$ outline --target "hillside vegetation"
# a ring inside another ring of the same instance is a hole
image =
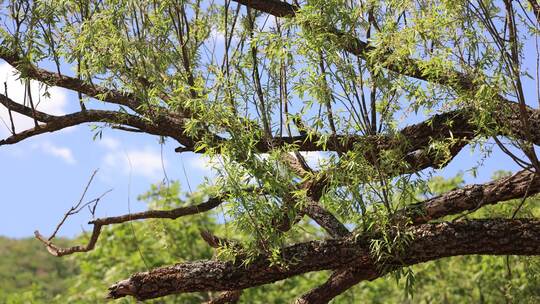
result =
[[[105,303],[105,287],[130,273],[190,260],[213,259],[227,259],[227,250],[214,250],[201,238],[198,226],[212,229],[217,225],[215,215],[202,214],[190,219],[182,218],[172,221],[155,221],[137,222],[115,226],[104,231],[104,235],[95,250],[89,253],[60,258],[51,256],[36,239],[11,239],[0,237],[0,303],[16,304],[21,303]],[[499,256],[482,256],[474,255],[449,258],[413,266],[375,281],[361,283],[335,299],[332,303],[368,303],[540,303],[540,257]],[[296,295],[324,282],[329,272],[311,273],[270,284],[245,290],[240,298],[240,303],[290,303]],[[172,208],[186,203],[179,198],[180,188],[178,183],[173,183],[171,187],[155,186],[146,194],[140,197],[151,208]],[[520,204],[520,199],[493,206],[489,206],[467,216],[471,219],[484,216],[502,217],[513,213]],[[150,303],[203,303],[220,294],[205,292],[174,295],[166,298],[148,301]],[[459,176],[451,179],[433,178],[429,185],[433,194],[463,185],[463,179]],[[518,216],[539,216],[538,197],[532,197],[529,205],[521,207]],[[322,232],[297,229],[292,237],[297,241]],[[85,243],[87,236],[82,236],[76,240],[62,240],[63,245]],[[135,303],[135,299],[123,298],[114,303]],[[241,239],[247,236],[236,234],[233,239]],[[226,236],[233,231],[221,231],[222,235]]]

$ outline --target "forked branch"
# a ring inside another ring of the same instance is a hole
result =
[[[47,249],[52,255],[59,256],[63,256],[79,252],[87,252],[93,250],[99,237],[103,226],[128,222],[137,220],[148,219],[176,219],[180,217],[206,212],[215,208],[225,201],[221,198],[217,197],[209,198],[206,202],[196,205],[176,208],[169,210],[151,210],[114,217],[98,218],[88,223],[93,225],[93,230],[87,245],[82,246],[82,245],[65,248],[61,248],[55,245],[48,239],[39,233],[39,231],[35,231],[35,235],[37,239],[44,243]]]

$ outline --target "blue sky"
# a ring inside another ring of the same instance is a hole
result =
[[[101,201],[97,210],[97,216],[110,216],[128,213],[130,207],[132,211],[144,210],[145,205],[136,199],[138,195],[148,190],[150,184],[162,181],[166,174],[169,179],[181,181],[183,191],[193,189],[203,181],[204,177],[212,175],[207,159],[192,153],[175,153],[174,148],[178,146],[174,141],[169,140],[162,146],[156,136],[128,133],[110,129],[104,129],[102,138],[93,140],[94,131],[87,124],[61,131],[34,137],[14,145],[0,146],[0,235],[12,237],[25,237],[33,235],[33,231],[37,229],[44,234],[50,234],[65,212],[72,206],[78,202],[82,192],[94,170],[99,170],[86,196],[87,200],[97,197],[106,191],[112,189]],[[64,89],[55,88],[50,91],[51,95],[50,100],[43,100],[40,109],[57,114],[66,113],[77,110],[78,100],[76,95]],[[68,219],[59,234],[63,236],[73,236],[90,229],[86,223],[90,218],[90,214],[85,211]],[[460,172],[464,165],[471,166],[478,157],[478,153],[473,153],[465,148],[445,170],[445,176],[452,176]],[[487,180],[495,169],[502,168],[509,170],[516,168],[506,157],[499,152],[480,171],[478,180]],[[11,76],[13,80],[9,82],[9,96],[18,101],[22,100],[23,87]],[[0,66],[0,81],[4,81],[14,72],[9,65],[3,62]],[[32,122],[19,117],[15,121],[19,128],[32,126]],[[4,137],[8,136],[8,129],[0,125],[0,136]],[[7,114],[0,111],[1,117],[5,119]],[[474,180],[467,175],[468,182]],[[312,153],[312,157],[317,158],[316,154]],[[35,90],[39,89],[36,83]]]
[[[97,216],[112,216],[145,209],[145,205],[136,199],[138,195],[148,190],[150,184],[162,181],[165,175],[172,180],[180,180],[183,190],[195,189],[205,178],[212,175],[207,159],[191,153],[176,154],[173,149],[179,146],[170,140],[161,146],[157,137],[105,129],[101,140],[93,140],[93,132],[89,126],[82,125],[58,132],[31,138],[15,145],[0,146],[0,235],[19,238],[32,236],[35,229],[46,235],[52,232],[65,212],[77,202],[93,171],[100,169],[85,198],[92,199],[111,189],[98,206]],[[43,99],[38,109],[55,114],[71,113],[78,110],[78,100],[75,93],[59,88],[50,88],[50,100]],[[496,149],[491,157],[485,161],[476,178],[466,173],[465,178],[468,183],[488,181],[493,172],[500,169],[515,171],[519,168],[505,155]],[[435,174],[451,177],[476,164],[480,159],[480,153],[465,148],[444,170]],[[9,97],[21,103],[25,89],[13,75],[14,69],[0,59],[0,83],[8,81]],[[85,223],[91,218],[87,211],[69,218],[58,235],[71,237],[91,228]],[[533,80],[524,79],[527,100],[536,108],[536,88]],[[533,76],[536,72],[535,56],[530,56],[523,64]],[[32,121],[16,116],[16,124],[19,130],[33,126]],[[536,54],[534,42],[532,38],[525,46],[525,54]],[[5,138],[10,133],[0,119],[0,137]],[[38,96],[39,84],[32,83],[33,96]],[[0,118],[8,122],[6,109],[0,109]],[[316,159],[320,154],[312,153],[309,158]]]
[[[128,212],[128,197],[131,203],[131,210],[143,210],[145,205],[136,200],[137,196],[149,189],[149,184],[162,181],[164,177],[164,169],[170,179],[180,180],[185,190],[189,191],[186,179],[187,174],[191,186],[195,187],[207,176],[211,175],[207,160],[192,153],[176,154],[173,149],[179,145],[171,141],[161,146],[157,137],[148,135],[134,134],[108,129],[104,130],[102,139],[93,140],[94,133],[89,125],[82,125],[55,133],[50,133],[29,139],[14,145],[0,146],[0,235],[15,237],[31,236],[36,228],[46,234],[50,233],[67,210],[78,201],[93,171],[99,169],[86,197],[90,200],[110,189],[114,190],[103,198],[98,208],[98,216],[123,214]],[[38,109],[56,114],[68,113],[77,110],[78,100],[75,94],[64,89],[54,88],[50,90],[51,100],[43,100]],[[24,89],[12,76],[13,70],[8,64],[1,62],[0,67],[0,82],[4,82],[8,77],[9,96],[18,102],[22,101]],[[59,235],[72,236],[81,232],[81,225],[87,229],[86,223],[90,217],[88,211],[70,218],[61,231]],[[21,130],[32,126],[32,121],[16,116],[16,126]],[[0,136],[4,139],[8,134],[8,130],[0,120]],[[6,121],[7,113],[1,108],[0,117]],[[36,92],[40,88],[37,84],[31,88]]]

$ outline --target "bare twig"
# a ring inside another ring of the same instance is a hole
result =
[[[79,208],[83,201],[89,187],[98,171],[98,169],[94,170],[80,198],[78,203],[70,208],[65,214],[61,221],[59,223],[54,231],[48,239],[50,242],[56,235],[56,234],[67,219],[70,216],[79,212],[81,209]]]
[[[88,222],[94,226],[90,239],[87,245],[83,246],[76,246],[65,248],[58,247],[44,237],[37,231],[34,232],[36,238],[45,244],[48,250],[52,255],[61,256],[72,254],[78,252],[87,252],[93,250],[101,232],[103,226],[128,222],[144,219],[175,219],[184,216],[196,214],[211,210],[223,203],[223,199],[218,197],[214,197],[201,204],[173,209],[171,210],[151,210],[114,217],[100,218]]]
[[[12,135],[16,134],[16,131],[13,118],[12,112],[10,108],[8,108],[8,113],[10,121],[11,126],[11,130]],[[8,91],[7,82],[4,82],[4,93],[7,98],[8,96]]]

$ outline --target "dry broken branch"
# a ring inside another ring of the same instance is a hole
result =
[[[101,232],[102,227],[108,225],[117,224],[144,219],[176,219],[183,216],[192,215],[208,211],[215,208],[223,203],[223,199],[216,197],[208,199],[206,202],[196,205],[176,208],[169,210],[152,210],[113,217],[101,218],[90,221],[89,224],[93,224],[93,230],[88,244],[84,246],[75,246],[67,248],[61,248],[55,245],[49,240],[40,234],[39,231],[35,231],[35,237],[44,243],[50,253],[56,256],[63,256],[79,252],[87,252],[93,250]]]

